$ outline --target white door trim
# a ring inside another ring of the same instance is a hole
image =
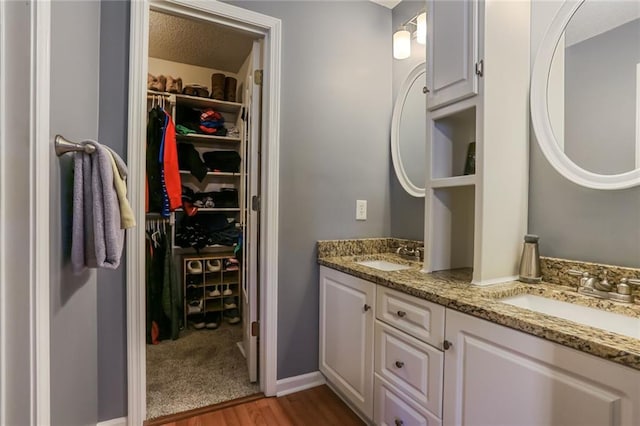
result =
[[[50,134],[50,49],[51,23],[51,6],[49,2],[31,2],[31,66],[30,77],[31,81],[30,132],[30,176],[31,186],[30,193],[31,251],[29,268],[31,301],[30,313],[31,321],[31,382],[35,389],[31,387],[32,424],[45,425],[50,424],[50,257],[49,249],[50,245],[49,219],[50,199],[49,195],[50,161],[53,146]]]
[[[128,185],[132,208],[141,225],[144,220],[145,147],[146,133],[146,96],[149,7],[188,16],[204,18],[264,35],[266,51],[264,69],[264,99],[269,101],[264,106],[262,127],[264,139],[261,235],[260,290],[260,388],[267,396],[276,395],[277,347],[278,221],[280,76],[281,20],[219,2],[195,2],[179,0],[170,0],[162,2],[131,1],[129,106],[128,157],[130,173]],[[128,424],[136,426],[143,423],[146,417],[145,321],[144,226],[139,226],[127,232],[127,310]]]
[[[29,66],[29,140],[26,149],[29,160],[29,205],[27,211],[29,218],[28,233],[25,237],[29,242],[28,268],[29,320],[27,327],[29,338],[29,369],[28,385],[29,393],[29,419],[25,419],[29,424],[50,425],[50,341],[49,213],[49,176],[52,145],[50,139],[50,46],[51,10],[49,2],[29,2],[30,37]],[[8,368],[12,368],[5,358],[6,333],[4,328],[11,325],[6,319],[5,274],[7,263],[11,261],[8,248],[3,244],[11,242],[3,241],[0,245],[0,280],[2,288],[0,302],[0,347],[3,351],[0,357],[0,374],[3,378]],[[0,92],[5,93],[5,86],[10,83],[6,78],[6,34],[0,28]],[[0,424],[5,424],[5,407],[12,400],[3,380],[0,389]],[[11,224],[5,221],[4,209],[9,208],[3,196],[0,205],[0,230],[4,231]],[[11,179],[5,164],[2,163],[0,180],[3,186]],[[0,102],[0,119],[5,120],[7,101],[3,96]],[[5,5],[3,1],[0,5],[0,23],[7,19]],[[5,134],[2,130],[0,153],[4,154],[5,144]]]

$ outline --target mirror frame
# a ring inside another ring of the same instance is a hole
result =
[[[391,126],[391,150],[393,166],[397,177],[404,190],[410,195],[414,197],[424,197],[426,192],[426,176],[422,188],[417,186],[409,179],[401,160],[400,147],[400,124],[403,108],[411,88],[421,75],[426,75],[426,62],[424,61],[417,64],[409,73],[405,79],[398,93],[393,111]],[[426,125],[426,100],[425,103],[425,115],[424,119]],[[425,148],[426,146],[426,128],[425,130]],[[425,157],[425,170],[426,168],[426,155]]]
[[[532,124],[539,146],[549,163],[564,177],[581,186],[593,189],[610,190],[625,189],[640,185],[640,168],[620,174],[602,175],[585,170],[576,164],[560,149],[555,136],[553,132],[547,106],[548,102],[548,95],[547,90],[551,65],[557,45],[569,21],[585,0],[567,0],[561,7],[552,22],[541,42],[534,63],[531,79],[530,103]]]

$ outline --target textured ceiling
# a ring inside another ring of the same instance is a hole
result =
[[[149,56],[156,58],[237,73],[252,49],[252,42],[256,37],[232,28],[209,22],[187,19],[157,12],[151,10],[149,22]]]

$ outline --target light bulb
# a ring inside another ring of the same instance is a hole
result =
[[[409,57],[411,52],[411,34],[405,27],[401,27],[400,29],[393,34],[393,55],[395,59],[404,59]]]
[[[426,12],[423,12],[417,16],[417,42],[422,45],[425,45],[426,43],[427,24],[426,21]]]

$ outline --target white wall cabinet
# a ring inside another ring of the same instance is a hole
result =
[[[478,58],[478,3],[474,1],[448,1],[428,0],[427,5],[428,32],[427,65],[427,86],[429,90],[427,97],[427,109],[432,110],[477,94],[478,90],[478,78],[475,71]]]
[[[446,337],[453,345],[445,352],[444,425],[517,425],[521,426],[558,425],[640,425],[640,372],[521,332],[451,310],[447,310]]]
[[[485,285],[512,280],[516,277],[523,236],[527,229],[528,150],[528,93],[530,66],[530,6],[528,1],[465,1],[429,0],[427,12],[431,30],[427,59],[428,75],[431,80],[426,116],[427,124],[427,180],[425,202],[425,268],[427,272],[466,267],[473,268],[473,284]],[[475,171],[465,168],[469,146],[475,141]],[[475,62],[483,62],[482,76],[475,75]]]
[[[320,267],[320,293],[319,368],[331,385],[355,408],[367,419],[371,419],[373,412],[373,375],[374,329],[375,284],[329,268]]]

